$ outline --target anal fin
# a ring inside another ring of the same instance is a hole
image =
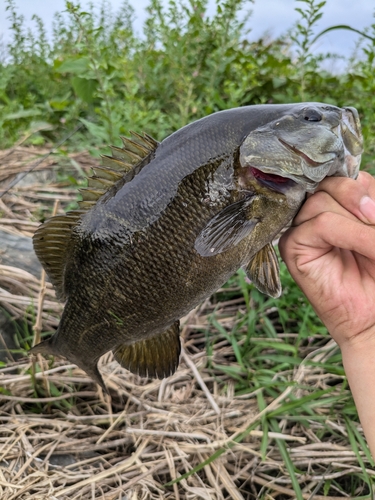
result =
[[[261,292],[275,298],[279,297],[282,291],[278,259],[274,249],[271,243],[269,243],[253,256],[249,263],[244,269],[248,277]]]
[[[126,345],[121,345],[114,350],[114,357],[119,364],[130,371],[143,377],[147,377],[163,379],[173,374],[178,367],[181,348],[179,333],[179,321],[177,321],[165,331],[157,335],[135,343]]]

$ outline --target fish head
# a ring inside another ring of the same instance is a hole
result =
[[[359,118],[357,110],[351,107],[342,108],[318,103],[304,103],[294,105],[288,110],[283,112],[274,120],[251,131],[242,142],[240,149],[240,166],[246,168],[247,176],[252,176],[262,185],[275,191],[285,193],[293,188],[296,182],[303,191],[314,192],[319,183],[327,176],[357,177],[363,148],[363,140]]]

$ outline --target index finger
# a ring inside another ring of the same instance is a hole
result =
[[[361,171],[357,180],[341,177],[326,177],[319,185],[316,192],[323,191],[327,193],[349,212],[366,224],[375,224],[375,179],[369,174]]]

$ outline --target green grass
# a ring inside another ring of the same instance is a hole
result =
[[[214,352],[213,344],[224,337],[233,348],[233,354],[229,355],[232,362],[227,365],[210,364],[218,381],[231,377],[237,396],[251,395],[256,393],[259,415],[257,422],[252,422],[246,431],[228,444],[228,448],[244,439],[255,428],[262,428],[261,456],[265,459],[270,447],[269,431],[291,433],[311,429],[319,441],[342,443],[349,442],[357,457],[361,470],[353,474],[351,484],[347,481],[333,480],[322,481],[317,489],[316,494],[335,495],[338,491],[360,498],[366,490],[370,494],[375,483],[374,476],[370,477],[362,459],[366,457],[367,469],[375,465],[362,434],[358,430],[358,415],[344,373],[340,352],[337,345],[325,350],[330,338],[328,333],[287,271],[285,265],[281,263],[281,275],[284,288],[283,294],[278,300],[266,297],[244,281],[242,270],[215,296],[218,304],[236,299],[238,294],[244,297],[245,310],[241,307],[232,323],[224,326],[221,317],[214,311],[211,316],[210,327],[206,332],[207,350],[208,355]],[[275,443],[279,449],[285,468],[290,478],[297,498],[303,499],[299,480],[305,471],[295,466],[285,441],[276,438]],[[312,377],[312,383],[299,382],[294,379],[303,366]],[[280,398],[290,389],[286,398],[282,400],[276,409],[265,411],[267,404]],[[226,452],[227,448],[222,448],[210,456],[202,466]],[[343,437],[331,423],[336,422],[346,430],[347,438]],[[183,477],[200,470],[198,466]],[[320,361],[315,358],[321,351],[323,356]],[[216,339],[215,332],[220,332]],[[369,498],[366,493],[362,498]]]

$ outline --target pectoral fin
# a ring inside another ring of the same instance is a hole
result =
[[[245,269],[245,271],[248,277],[260,291],[272,297],[276,298],[281,295],[282,289],[280,280],[279,265],[277,256],[271,243],[269,243],[259,251],[251,260]]]
[[[179,321],[177,321],[162,333],[141,341],[128,345],[121,345],[113,351],[115,359],[122,366],[130,371],[143,377],[149,377],[162,379],[171,375],[175,372],[178,366],[181,347],[179,333]]]
[[[195,249],[203,257],[213,256],[221,253],[236,245],[247,236],[251,233],[254,228],[259,221],[259,218],[253,217],[249,217],[249,209],[255,197],[250,197],[230,205],[220,212],[212,219],[208,223],[197,238],[195,242]]]

